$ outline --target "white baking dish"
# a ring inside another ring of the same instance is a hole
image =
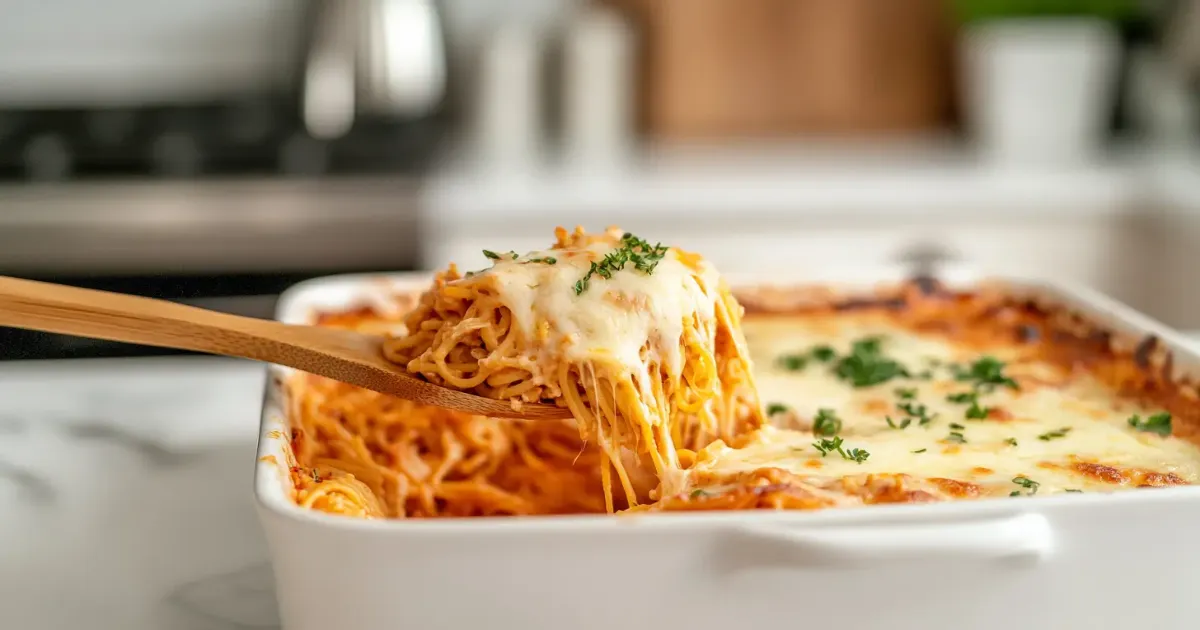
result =
[[[301,510],[287,498],[285,393],[279,385],[287,370],[272,366],[264,412],[260,456],[274,455],[257,465],[256,492],[273,559],[282,621],[287,630],[442,630],[498,628],[529,630],[619,630],[798,628],[962,630],[1195,629],[1200,612],[1192,571],[1200,564],[1200,487],[949,503],[806,512],[753,512],[390,521],[363,521]],[[1156,335],[1175,355],[1175,368],[1196,375],[1200,360],[1176,333],[1092,291],[1039,282],[1005,280],[1010,284],[1066,303],[1117,333]],[[318,310],[337,310],[375,300],[386,290],[417,290],[430,280],[423,274],[383,278],[343,277],[309,281],[289,291],[280,304],[281,319],[307,323]],[[863,280],[899,280],[899,272],[864,273],[842,286],[864,288]],[[978,280],[965,271],[943,276],[950,286],[965,286]]]

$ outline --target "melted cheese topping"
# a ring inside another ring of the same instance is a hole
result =
[[[1196,483],[1200,471],[1200,448],[1184,440],[1134,429],[1128,421],[1136,413],[1143,418],[1162,410],[1143,407],[1122,398],[1085,373],[1074,373],[1042,361],[1022,358],[1019,346],[988,350],[986,354],[1006,362],[1004,374],[1016,380],[1020,389],[998,386],[977,396],[979,407],[992,409],[984,419],[967,418],[968,402],[954,402],[947,397],[972,391],[972,383],[959,379],[952,365],[967,366],[984,356],[980,351],[957,346],[947,338],[905,331],[881,319],[847,317],[814,319],[775,317],[747,318],[744,329],[755,364],[761,400],[776,412],[770,420],[780,428],[765,428],[737,450],[719,442],[700,452],[695,466],[684,475],[663,482],[665,494],[721,488],[721,478],[772,466],[794,473],[815,488],[831,488],[836,480],[875,473],[905,473],[921,479],[948,479],[972,484],[972,495],[1048,494]],[[898,377],[869,387],[856,387],[833,373],[837,358],[822,362],[808,350],[826,344],[843,357],[857,340],[878,335],[882,355],[903,364],[915,378]],[[842,450],[853,458],[852,448],[870,453],[863,462],[845,457],[835,450],[823,454],[817,446],[825,436],[813,436],[813,422],[822,409],[830,410],[841,422]],[[897,405],[924,405],[925,422]],[[799,361],[780,360],[790,354],[806,359],[804,369],[797,369]]]
[[[719,274],[708,262],[669,248],[650,274],[639,271],[630,263],[607,278],[594,273],[581,293],[575,287],[591,268],[620,247],[613,240],[603,239],[578,247],[533,252],[518,258],[504,257],[483,273],[491,277],[500,300],[509,308],[527,340],[535,340],[539,353],[576,362],[598,359],[613,359],[632,368],[646,364],[642,350],[647,347],[673,377],[682,373],[684,359],[681,349],[685,323],[696,319],[704,326],[711,326],[715,319],[715,305],[718,299]]]
[[[553,248],[524,255],[484,253],[495,261],[490,268],[461,277],[454,268],[439,276],[404,322],[411,334],[386,341],[383,350],[386,358],[431,381],[515,404],[552,401],[570,409],[583,440],[602,450],[601,474],[608,510],[614,510],[612,474],[613,470],[628,504],[635,507],[645,491],[623,463],[627,455],[647,458],[657,475],[680,468],[677,448],[696,449],[718,438],[730,439],[763,422],[745,340],[740,328],[741,309],[713,267],[696,254],[648,243],[614,228],[598,235],[558,228]]]

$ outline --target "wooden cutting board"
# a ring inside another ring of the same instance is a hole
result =
[[[645,131],[655,138],[687,140],[755,136],[915,131],[947,125],[951,118],[952,34],[950,19],[941,0],[607,0],[627,12],[640,30],[640,117]]]

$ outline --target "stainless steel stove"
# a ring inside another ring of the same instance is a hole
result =
[[[446,87],[446,64],[440,16],[432,0],[265,0],[249,3],[233,0],[180,0],[166,4],[145,0],[116,0],[98,5],[80,0],[57,0],[0,8],[0,159],[0,178],[19,181],[59,181],[105,177],[187,178],[220,175],[304,175],[383,173],[418,169],[437,140],[439,109]]]
[[[0,8],[0,149],[0,273],[165,298],[247,315],[270,316],[277,293],[299,280],[331,273],[408,269],[414,264],[418,182],[441,145],[446,71],[439,15],[429,0],[180,0],[176,2],[57,0]],[[164,353],[160,350],[0,329],[0,360]]]
[[[291,284],[322,274],[411,269],[416,262],[417,177],[409,172],[384,176],[293,180],[269,178],[236,180],[202,179],[186,182],[78,182],[54,184],[0,185],[0,274],[11,275],[175,300],[243,315],[270,317],[277,295]],[[0,328],[0,360],[162,354],[167,351]]]

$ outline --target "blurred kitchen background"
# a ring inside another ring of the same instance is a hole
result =
[[[480,265],[482,248],[523,250],[545,245],[555,224],[621,225],[645,236],[702,251],[727,272],[865,270],[902,264],[917,270],[964,264],[994,273],[1047,275],[1096,287],[1180,328],[1200,327],[1200,153],[1200,0],[170,0],[9,0],[0,4],[0,273],[162,297],[249,315],[270,316],[277,293],[298,280],[331,273],[440,268],[449,260]],[[8,330],[0,331],[0,359],[163,353],[118,344]]]

